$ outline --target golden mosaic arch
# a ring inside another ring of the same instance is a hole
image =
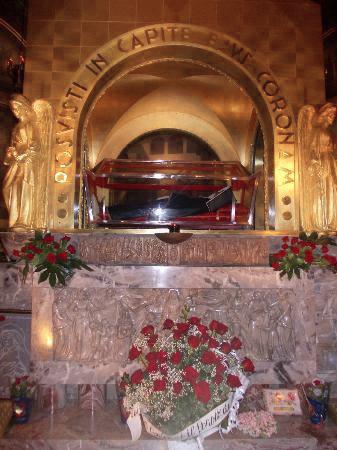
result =
[[[59,105],[55,121],[56,138],[53,153],[52,181],[50,219],[49,227],[55,229],[71,229],[79,227],[81,155],[83,132],[90,112],[103,89],[115,82],[137,67],[160,61],[186,61],[208,67],[218,74],[226,74],[234,79],[243,87],[254,102],[264,135],[265,145],[266,203],[268,228],[279,230],[298,230],[298,211],[295,151],[295,123],[292,109],[272,72],[257,60],[252,51],[230,36],[199,26],[179,24],[159,24],[144,27],[125,33],[101,47],[82,64],[69,84]]]

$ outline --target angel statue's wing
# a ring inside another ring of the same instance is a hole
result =
[[[312,105],[303,105],[300,110],[298,115],[297,138],[298,157],[299,167],[299,188],[300,206],[301,226],[305,231],[309,231],[313,229],[313,225],[311,217],[312,203],[312,195],[310,194],[312,190],[311,169],[312,166],[311,161],[312,157],[311,152],[310,139],[314,120],[317,115],[316,108]]]
[[[35,194],[36,206],[35,228],[45,229],[47,226],[47,215],[49,203],[50,191],[50,174],[51,156],[52,134],[53,115],[52,108],[49,102],[42,99],[33,101],[32,106],[37,118],[37,126],[39,130],[40,138],[40,153],[36,163],[36,190]]]

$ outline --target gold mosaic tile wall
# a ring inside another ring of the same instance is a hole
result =
[[[108,41],[127,31],[153,23],[170,22],[178,22],[202,25],[228,34],[252,49],[253,54],[273,71],[283,90],[292,104],[296,113],[299,107],[305,103],[322,103],[325,99],[320,10],[319,5],[307,0],[70,0],[30,0],[27,42],[28,40],[24,93],[31,99],[42,97],[50,100],[56,105],[70,79],[84,59]]]

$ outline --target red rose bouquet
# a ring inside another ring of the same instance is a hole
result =
[[[270,265],[276,271],[280,271],[280,277],[287,275],[288,279],[290,280],[294,274],[300,279],[300,270],[308,271],[312,265],[325,269],[331,270],[333,273],[337,273],[337,260],[335,256],[329,254],[329,249],[328,245],[336,246],[335,241],[327,236],[319,236],[315,231],[308,236],[303,232],[297,237],[290,238],[286,236],[282,238],[283,243],[280,250],[276,253],[270,255]]]
[[[84,269],[91,271],[93,270],[80,260],[76,255],[76,250],[74,246],[70,244],[70,236],[64,236],[58,241],[49,233],[43,234],[39,231],[35,231],[35,237],[28,240],[20,250],[13,250],[13,256],[18,258],[16,262],[24,261],[24,267],[22,272],[24,281],[25,281],[29,271],[30,266],[34,267],[34,272],[40,272],[38,283],[40,283],[48,279],[51,287],[55,287],[57,282],[65,286],[66,278],[72,276],[74,269]]]
[[[227,326],[213,319],[206,327],[199,317],[188,317],[188,310],[185,306],[180,320],[176,322],[167,318],[158,332],[153,325],[148,325],[142,329],[129,352],[129,361],[140,363],[137,369],[133,363],[133,371],[128,374],[124,373],[120,386],[125,392],[124,408],[132,414],[138,409],[149,422],[167,436],[173,436],[190,426],[233,396],[238,387],[244,392],[248,383],[245,374],[255,371],[251,360],[247,358],[240,360],[235,350],[241,349],[241,341],[230,333]],[[218,416],[218,424],[223,420],[219,412]]]

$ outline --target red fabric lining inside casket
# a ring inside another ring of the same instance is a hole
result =
[[[197,214],[192,216],[176,217],[171,221],[177,223],[182,222],[203,222],[226,223],[231,223],[231,217],[232,205],[228,205],[214,212],[208,212]],[[234,221],[238,223],[247,223],[249,213],[249,209],[241,205],[235,205],[235,214]],[[139,222],[147,221],[149,219],[146,217],[140,217],[132,219],[132,221]]]

